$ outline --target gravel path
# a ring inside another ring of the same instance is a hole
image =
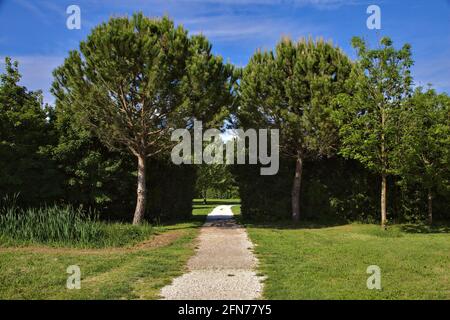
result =
[[[207,217],[206,222],[202,228],[198,240],[198,249],[196,253],[188,262],[189,272],[173,280],[172,284],[165,287],[161,290],[161,295],[164,299],[179,300],[183,299],[192,300],[201,300],[210,299],[214,300],[235,299],[257,299],[261,297],[262,287],[262,278],[257,276],[254,270],[258,262],[252,251],[253,245],[247,236],[246,230],[234,221],[230,205],[222,205],[215,208]]]

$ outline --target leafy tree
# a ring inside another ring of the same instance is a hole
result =
[[[440,192],[446,194],[450,191],[450,98],[445,94],[437,94],[434,90],[430,89],[424,92],[422,88],[417,88],[405,107],[401,115],[401,138],[400,143],[396,149],[396,164],[400,175],[406,184],[419,184],[427,191],[428,205],[428,222],[431,224],[433,220],[433,198],[435,192]]]
[[[74,112],[74,120],[87,124],[100,140],[111,149],[129,152],[137,158],[138,165],[137,176],[137,200],[133,223],[138,225],[142,220],[145,212],[147,197],[146,174],[147,158],[165,151],[171,146],[169,133],[172,129],[190,127],[194,118],[211,123],[222,108],[229,103],[233,69],[211,53],[211,44],[202,36],[188,37],[187,32],[180,26],[176,28],[168,18],[150,19],[139,13],[130,18],[115,18],[93,29],[86,41],[81,42],[79,51],[71,51],[64,64],[54,72],[55,79],[53,91],[57,98],[57,104],[64,104]]]
[[[336,100],[337,104],[341,106],[337,115],[342,143],[340,153],[346,157],[356,159],[369,169],[381,176],[381,225],[385,227],[387,220],[386,204],[387,192],[387,176],[394,172],[393,150],[399,142],[399,115],[403,103],[410,93],[411,83],[410,68],[413,63],[411,57],[410,45],[406,44],[399,50],[395,49],[391,40],[387,37],[381,38],[379,49],[368,49],[366,43],[360,38],[356,37],[352,39],[352,46],[357,49],[358,59],[348,81],[348,85],[352,93],[339,95]]]
[[[343,92],[344,84],[351,70],[351,62],[341,50],[330,43],[320,40],[316,41],[303,39],[296,43],[284,38],[277,46],[275,52],[256,52],[244,70],[240,90],[240,108],[238,112],[239,121],[245,127],[268,127],[280,129],[280,147],[283,155],[295,160],[296,165],[291,194],[292,212],[293,221],[299,220],[300,214],[300,192],[304,160],[309,159],[315,159],[333,154],[335,150],[337,131],[333,122],[330,117],[333,97],[338,94]]]
[[[204,204],[208,203],[207,202],[207,198],[208,190],[213,190],[219,193],[223,194],[228,191],[232,191],[233,187],[235,184],[233,177],[226,164],[203,164],[199,166],[198,165],[196,187],[198,192],[202,195]]]
[[[53,200],[59,195],[58,174],[56,167],[49,157],[50,145],[56,140],[51,123],[47,119],[51,113],[51,109],[44,108],[42,93],[38,91],[34,92],[19,84],[21,77],[18,67],[18,62],[12,62],[10,58],[5,58],[5,73],[0,75],[0,194],[15,194],[20,193],[20,199],[23,204],[34,205],[43,200]]]

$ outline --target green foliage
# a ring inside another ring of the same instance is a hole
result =
[[[53,89],[58,105],[66,105],[78,120],[86,124],[104,144],[113,149],[123,150],[132,154],[148,156],[165,150],[170,142],[168,134],[173,128],[187,127],[194,117],[206,121],[212,121],[216,112],[227,105],[230,98],[232,67],[223,63],[221,58],[212,55],[210,43],[203,36],[188,37],[187,32],[180,26],[175,28],[173,22],[165,17],[161,19],[150,19],[139,13],[130,18],[115,18],[94,28],[86,41],[81,42],[79,51],[71,51],[64,64],[54,71],[55,78]]]
[[[369,169],[376,173],[388,174],[393,173],[394,165],[392,158],[393,150],[399,141],[399,116],[402,105],[410,93],[410,88],[412,81],[409,70],[412,64],[410,47],[407,43],[402,49],[396,50],[389,38],[383,38],[380,42],[380,49],[368,49],[362,39],[355,37],[352,41],[353,46],[357,49],[358,59],[346,84],[350,89],[351,93],[338,95],[335,101],[339,109],[334,114],[338,123],[341,142],[339,153],[348,158],[356,159]]]
[[[399,118],[403,104],[410,94],[412,81],[410,70],[412,63],[410,45],[406,44],[399,50],[395,49],[391,40],[385,37],[380,40],[380,47],[376,49],[368,49],[365,42],[360,38],[356,37],[352,39],[352,46],[357,49],[358,59],[346,84],[350,92],[341,94],[336,97],[335,102],[337,109],[334,113],[335,118],[338,125],[341,142],[339,153],[345,157],[357,160],[367,168],[381,176],[381,199],[380,203],[381,213],[381,225],[385,226],[388,220],[387,215],[387,176],[395,172],[395,149],[401,139]]]
[[[197,171],[196,189],[197,195],[205,200],[209,197],[216,198],[234,198],[237,194],[236,183],[228,165],[224,164],[203,164],[198,166]]]
[[[403,184],[407,184],[411,185],[418,184],[423,188],[430,191],[448,195],[450,191],[450,98],[445,94],[437,94],[434,90],[430,89],[425,92],[421,88],[417,88],[405,107],[401,116],[401,139],[396,151],[396,157],[397,173],[402,179]]]
[[[132,210],[134,200],[135,178],[133,174],[135,166],[130,156],[126,154],[109,150],[84,126],[73,119],[73,114],[68,106],[59,103],[56,107],[54,125],[58,133],[58,140],[52,151],[52,155],[63,174],[64,200],[69,203],[97,209],[103,218],[107,215],[112,215],[116,210],[115,214]]]
[[[337,129],[331,120],[330,115],[332,106],[331,101],[335,95],[343,92],[344,84],[351,70],[351,62],[342,51],[331,44],[322,40],[303,39],[295,44],[290,39],[283,39],[277,46],[275,52],[256,52],[244,69],[240,87],[240,108],[237,115],[240,125],[246,128],[270,127],[280,129],[280,146],[284,154],[295,158],[300,157],[305,158],[333,154]]]

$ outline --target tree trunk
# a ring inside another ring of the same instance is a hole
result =
[[[387,202],[386,197],[387,199],[387,176],[385,171],[387,167],[387,158],[385,142],[385,132],[384,134],[385,126],[385,115],[384,108],[382,108],[381,111],[381,156],[382,170],[381,193],[381,227],[386,229],[387,215],[386,208]]]
[[[145,155],[138,155],[138,168],[137,191],[137,200],[136,207],[133,220],[133,225],[139,225],[142,221],[144,217],[146,206],[147,197],[146,182],[146,160]]]
[[[301,182],[303,166],[303,162],[302,158],[298,155],[296,162],[296,166],[291,195],[292,209],[292,218],[294,222],[295,222],[299,221],[300,215],[300,196]]]
[[[431,225],[433,221],[432,210],[432,204],[433,198],[431,190],[429,190],[428,193],[428,223]]]
[[[206,189],[203,193],[203,204],[206,205],[207,203],[207,193]]]
[[[387,217],[386,207],[387,201],[386,202],[387,192],[387,178],[386,174],[382,174],[381,189],[381,225],[384,229],[386,227]]]

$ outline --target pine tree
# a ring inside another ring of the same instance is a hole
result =
[[[292,217],[294,221],[298,221],[300,217],[300,192],[304,161],[330,155],[335,152],[336,144],[337,130],[331,118],[332,99],[338,94],[343,92],[345,83],[351,70],[351,62],[341,50],[330,43],[320,40],[316,41],[303,39],[296,43],[285,37],[277,46],[275,52],[256,52],[243,72],[242,82],[240,88],[240,108],[238,115],[240,122],[245,126],[271,127],[280,129],[280,146],[282,154],[294,160],[296,164],[291,194],[292,210]]]
[[[212,122],[230,100],[232,68],[211,53],[211,44],[202,36],[189,37],[181,26],[177,27],[167,18],[149,20],[140,13],[128,18],[113,18],[93,29],[86,41],[81,42],[79,51],[72,51],[62,66],[54,72],[55,79],[53,91],[57,98],[57,104],[65,104],[69,110],[73,110],[75,120],[87,125],[103,143],[113,150],[124,150],[135,156],[138,162],[137,179],[137,200],[133,223],[138,225],[142,220],[146,209],[147,195],[146,177],[147,163],[146,159],[166,151],[171,147],[170,132],[176,128],[190,128],[194,119]]]

